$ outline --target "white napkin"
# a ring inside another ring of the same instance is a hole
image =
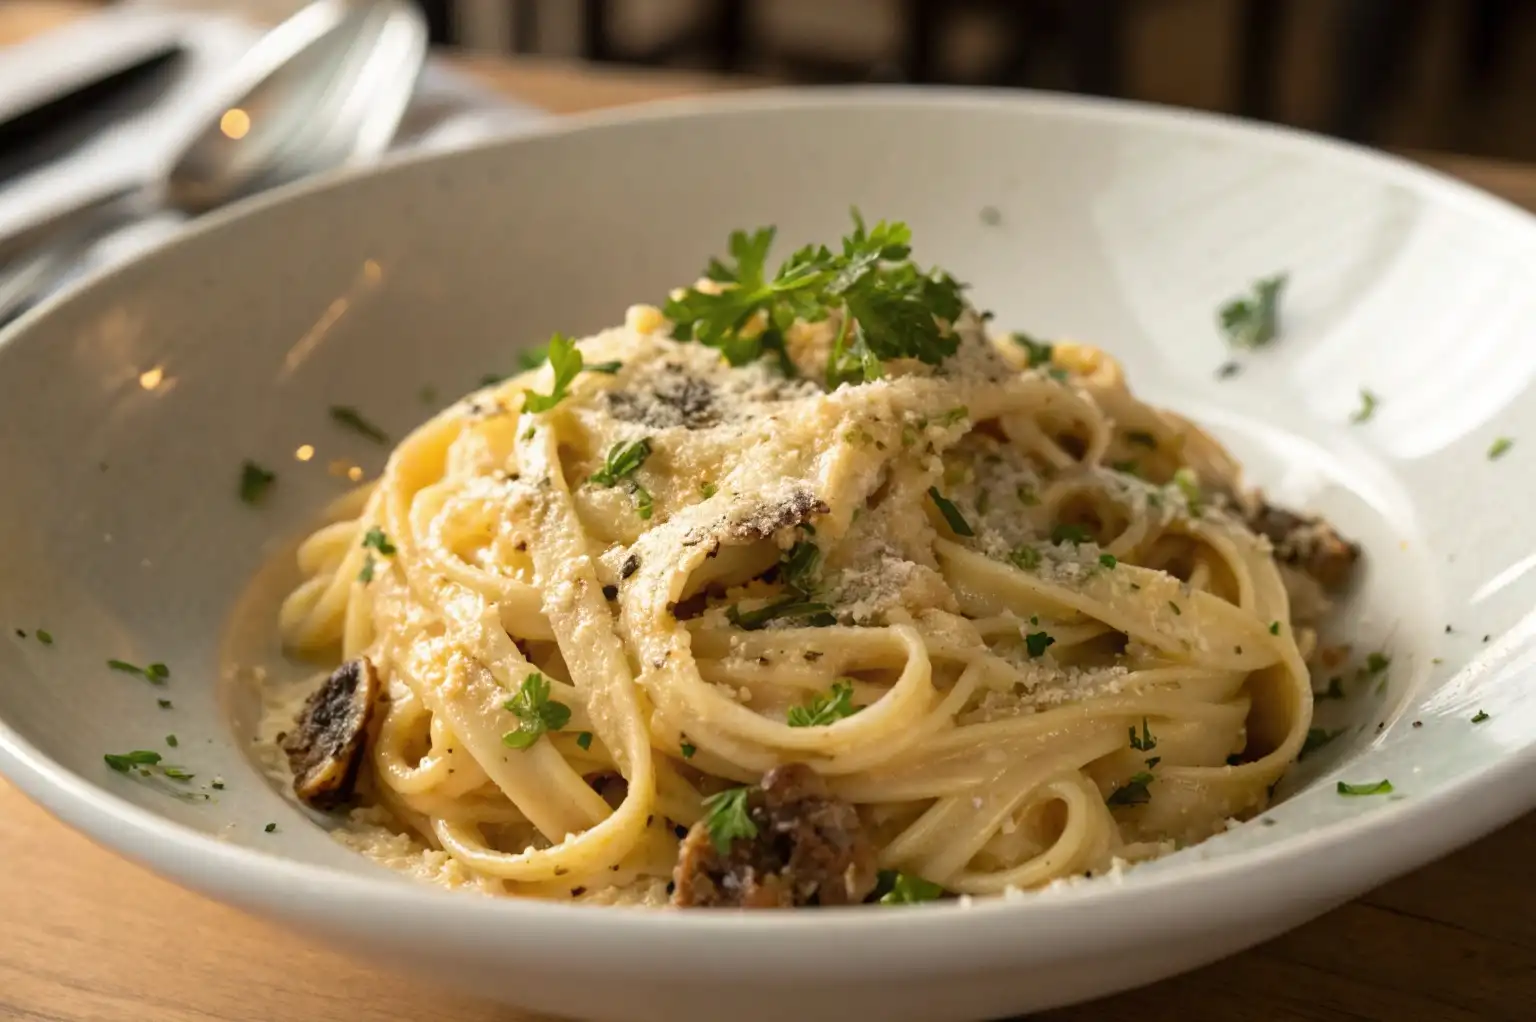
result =
[[[0,65],[0,94],[33,88],[50,70],[119,48],[143,48],[160,39],[180,39],[186,53],[175,80],[154,105],[123,120],[56,164],[45,166],[0,188],[0,237],[47,218],[53,211],[125,186],[150,182],[207,114],[206,96],[217,95],[219,78],[260,36],[260,28],[226,15],[130,7],[116,7],[6,50]],[[427,66],[396,141],[396,150],[452,148],[525,129],[547,116],[535,108],[510,101],[435,60]],[[165,211],[103,237],[63,285],[108,262],[129,258],[176,232],[186,222],[182,215]]]

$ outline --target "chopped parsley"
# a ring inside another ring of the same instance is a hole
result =
[[[1281,629],[1280,622],[1277,620],[1271,622],[1268,627],[1268,630],[1271,635],[1278,636]]]
[[[1052,543],[1058,545],[1067,544],[1078,545],[1088,542],[1090,538],[1085,528],[1081,525],[1068,523],[1059,523],[1052,527],[1050,538]]]
[[[253,506],[260,503],[267,491],[276,480],[276,475],[253,461],[247,459],[243,464],[239,487],[239,496],[242,501]]]
[[[364,548],[378,551],[382,556],[393,556],[397,551],[395,545],[388,539],[387,534],[379,527],[375,526],[366,531],[361,544]]]
[[[589,477],[589,482],[604,487],[612,487],[627,481],[640,518],[649,520],[653,511],[652,495],[633,477],[653,452],[649,437],[627,443],[621,441],[614,444],[607,454],[603,467]]]
[[[686,741],[680,742],[680,752],[685,760],[691,759],[696,753],[696,746]]]
[[[1174,600],[1170,600],[1166,603],[1176,616],[1182,616],[1182,609]]]
[[[144,750],[137,750],[123,754],[106,754],[103,759],[111,769],[120,773],[128,773],[135,767],[143,767],[159,765],[163,757],[157,752]]]
[[[1511,449],[1514,444],[1514,440],[1508,437],[1501,437],[1495,439],[1488,449],[1487,457],[1490,461],[1499,459]]]
[[[929,487],[928,494],[944,518],[950,529],[957,535],[963,537],[973,537],[975,533],[953,502],[944,497],[936,487]]]
[[[179,741],[176,735],[172,734],[168,734],[165,739],[166,745],[169,747],[175,748],[179,746]]]
[[[1241,372],[1241,365],[1234,361],[1229,361],[1224,363],[1217,369],[1216,374],[1217,378],[1222,380],[1229,379],[1237,375]]]
[[[1141,733],[1139,737],[1134,725],[1129,727],[1129,743],[1131,748],[1140,751],[1150,751],[1156,747],[1157,743],[1155,738],[1150,734],[1147,717],[1144,716],[1141,727]]]
[[[365,534],[360,546],[367,550],[375,551],[384,556],[393,556],[398,550],[380,527],[373,526]],[[364,566],[359,570],[358,580],[366,584],[373,581],[377,566],[373,553],[369,552],[365,557]]]
[[[174,785],[154,784],[162,791],[184,801],[206,801],[212,797],[204,793],[184,791],[179,788],[194,779],[195,774],[177,766],[165,764],[160,754],[149,750],[136,750],[121,754],[105,754],[103,758],[107,766],[114,771],[126,775],[136,774],[153,782],[157,777],[178,783]]]
[[[1389,667],[1391,662],[1390,658],[1380,652],[1372,652],[1367,657],[1364,668],[1365,676],[1369,677],[1386,671]]]
[[[1329,683],[1327,688],[1324,692],[1316,694],[1314,698],[1321,699],[1345,699],[1345,694],[1343,688],[1343,679],[1337,675],[1329,679]]]
[[[913,904],[938,900],[945,892],[941,886],[920,877],[898,872],[889,876],[889,889],[879,899],[879,904],[892,905]]]
[[[1037,506],[1040,502],[1032,487],[1026,484],[1020,484],[1016,489],[1016,497],[1021,504],[1025,506]]]
[[[532,746],[543,733],[561,730],[569,721],[571,714],[570,708],[550,698],[550,684],[541,673],[534,672],[525,679],[517,693],[502,705],[520,720],[519,727],[502,735],[502,743],[509,748],[525,750]]]
[[[588,731],[580,732],[575,740],[578,747],[585,751],[590,749],[593,739],[592,733]]]
[[[1471,719],[1471,723],[1476,724],[1481,723],[1489,719],[1491,715],[1480,709]]]
[[[277,826],[276,822],[270,822],[265,825],[263,829],[265,833],[272,833],[277,830]]]
[[[840,679],[832,685],[829,693],[819,695],[807,706],[792,707],[787,716],[787,725],[793,727],[826,726],[857,713],[857,708],[852,705],[853,685],[850,679]]]
[[[821,552],[815,544],[808,541],[797,541],[782,558],[779,567],[779,578],[787,588],[802,597],[809,597],[814,590],[813,580],[817,573],[821,558]]]
[[[1144,804],[1150,801],[1151,797],[1148,786],[1154,779],[1154,775],[1147,771],[1139,771],[1130,778],[1127,783],[1114,791],[1106,800],[1107,804],[1113,806],[1130,806]]]
[[[622,367],[623,363],[614,359],[613,361],[585,365],[585,371],[594,372],[609,375],[617,374]]]
[[[813,627],[823,627],[836,623],[830,612],[832,607],[824,603],[804,600],[798,597],[792,596],[749,611],[741,611],[737,605],[730,606],[726,612],[727,619],[733,626],[746,630],[758,630],[779,619],[810,619],[806,622]]]
[[[1041,565],[1042,555],[1036,547],[1026,544],[1015,549],[1009,553],[1008,559],[1014,566],[1027,571],[1036,569]]]
[[[1027,653],[1030,658],[1037,658],[1044,655],[1048,647],[1055,643],[1054,637],[1043,631],[1026,634],[1025,639]]]
[[[784,352],[784,334],[795,320],[822,321],[835,309],[843,319],[826,368],[827,386],[873,381],[883,375],[882,360],[911,357],[934,366],[955,352],[959,340],[949,327],[961,314],[961,285],[940,271],[922,272],[910,258],[911,230],[903,223],[882,221],[869,228],[855,209],[853,231],[843,238],[839,254],[824,245],[806,245],[792,254],[770,278],[766,262],[776,234],[772,227],[730,234],[728,263],[712,258],[704,274],[724,287],[718,295],[691,288],[666,303],[663,314],[674,323],[674,338],[697,341],[719,350],[732,365],[744,365],[774,351],[786,369],[792,368]]]
[[[566,397],[569,385],[580,373],[584,367],[583,358],[574,341],[557,331],[552,337],[547,347],[547,359],[554,372],[554,383],[550,394],[545,395],[525,390],[523,411],[533,413],[542,413],[551,410]]]
[[[712,498],[718,491],[717,485],[712,482],[706,482],[700,485],[699,490],[700,494],[706,499]]]
[[[1360,406],[1350,415],[1350,421],[1357,424],[1367,422],[1374,414],[1379,402],[1378,398],[1370,389],[1360,388]]]
[[[1389,794],[1394,790],[1390,780],[1385,779],[1372,783],[1352,784],[1341,781],[1337,782],[1336,790],[1338,794],[1348,796],[1365,796],[1385,794]]]
[[[1052,362],[1055,347],[1049,343],[1036,341],[1027,334],[1015,331],[1010,336],[1012,341],[1023,349],[1027,355],[1027,365],[1031,368],[1048,365]]]
[[[329,413],[333,421],[378,444],[387,444],[390,438],[384,431],[363,417],[357,409],[349,406],[331,406]]]
[[[1117,568],[1118,560],[1114,555],[1107,553],[1102,553],[1099,558],[1099,564],[1104,567],[1110,569]]]
[[[717,852],[722,855],[728,855],[736,838],[752,839],[758,835],[758,829],[751,817],[747,802],[751,789],[741,787],[720,792],[705,799],[703,805],[705,811],[704,822]]]
[[[119,659],[110,659],[106,662],[109,669],[142,677],[153,684],[162,685],[167,681],[170,675],[168,667],[162,663],[152,663],[145,668]]]
[[[1278,333],[1278,301],[1289,277],[1282,273],[1253,283],[1251,293],[1234,298],[1222,306],[1219,313],[1219,323],[1228,343],[1236,348],[1253,349],[1266,346]]]
[[[37,639],[42,645],[50,646],[54,644],[54,638],[49,631],[42,629],[37,629],[35,633]]]
[[[1298,755],[1298,759],[1304,759],[1312,753],[1323,747],[1343,733],[1339,730],[1331,731],[1319,728],[1309,728],[1304,743]]]
[[[171,700],[162,698],[157,700],[157,704],[160,709],[165,710],[173,709],[173,704]]]

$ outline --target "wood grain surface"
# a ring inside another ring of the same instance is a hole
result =
[[[0,993],[0,1018],[48,1022],[393,1022],[535,1022],[533,1016],[482,1002],[444,998],[440,992],[345,958],[181,890],[90,844],[0,782]],[[1399,880],[1279,939],[1206,969],[1100,1002],[1037,1016],[1051,1022],[1528,1022],[1536,1015],[1536,819],[1534,813],[1465,850]],[[461,65],[504,92],[561,113],[738,86],[709,76],[601,71],[570,65],[473,59]],[[1419,155],[1426,161],[1536,211],[1536,168],[1444,155]],[[0,47],[78,15],[81,4],[0,2]]]

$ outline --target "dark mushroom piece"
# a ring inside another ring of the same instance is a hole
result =
[[[694,825],[681,843],[674,875],[673,905],[684,907],[738,907],[761,908],[860,904],[876,885],[875,851],[853,806],[830,794],[822,778],[805,764],[790,764],[772,769],[746,797],[747,812],[757,830],[756,837],[734,839],[725,855],[717,849],[705,821]]]
[[[382,689],[376,669],[367,657],[358,657],[339,666],[318,690],[309,697],[296,718],[294,729],[284,736],[281,743],[294,777],[294,791],[301,800],[319,810],[333,809],[352,798],[367,742],[371,719]]]
[[[1327,522],[1319,517],[1300,514],[1255,499],[1248,502],[1245,516],[1248,527],[1257,534],[1265,536],[1273,543],[1276,560],[1295,568],[1313,579],[1327,592],[1338,592],[1348,587],[1361,551],[1358,545],[1344,538]]]

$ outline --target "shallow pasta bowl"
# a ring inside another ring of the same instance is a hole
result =
[[[568,121],[529,137],[290,191],[232,212],[20,321],[0,342],[0,682],[0,769],[27,793],[91,837],[192,888],[439,983],[552,1013],[601,1019],[984,1018],[1075,1001],[1163,977],[1247,947],[1480,835],[1536,804],[1536,685],[1532,681],[1535,527],[1522,514],[1536,438],[1536,222],[1509,206],[1407,164],[1292,133],[1125,105],[1025,96],[855,91],[763,94]],[[920,258],[952,269],[1005,326],[1092,340],[1119,355],[1137,392],[1209,426],[1279,499],[1318,510],[1363,542],[1367,567],[1340,624],[1358,650],[1383,650],[1392,664],[1318,712],[1332,739],[1286,778],[1274,809],[1205,843],[1120,874],[999,901],[793,913],[653,913],[488,899],[418,887],[342,849],[262,775],[252,755],[252,694],[219,668],[231,627],[262,627],[244,602],[251,580],[349,484],[379,469],[388,450],[331,413],[352,408],[392,439],[553,331],[591,332],[693,275],[731,229],[773,222],[784,239],[835,238],[850,205],[910,222]],[[1252,280],[1289,271],[1280,338],[1229,369],[1214,310]],[[102,754],[167,746],[197,782],[159,785],[107,769]],[[277,479],[256,507],[238,499],[245,460],[275,468]],[[1346,797],[1336,786],[1384,781],[1392,794]]]

